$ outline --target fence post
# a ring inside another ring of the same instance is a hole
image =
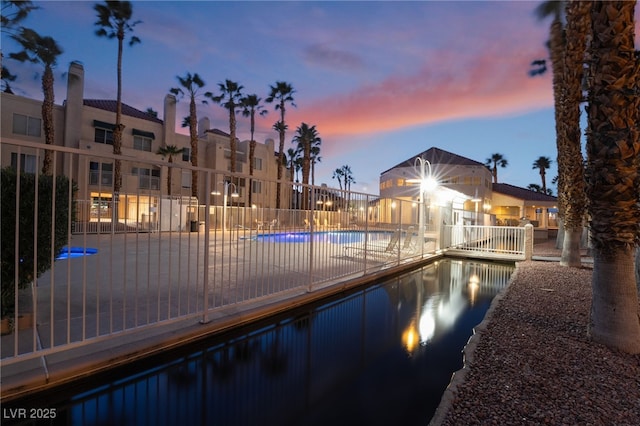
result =
[[[533,255],[534,235],[534,228],[532,224],[527,224],[524,226],[525,232],[525,246],[524,248],[525,260],[529,261],[532,260]]]

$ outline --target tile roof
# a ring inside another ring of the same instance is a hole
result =
[[[216,134],[221,136],[230,137],[230,134],[223,131],[219,129],[215,128],[213,129],[209,129],[205,130],[205,133],[211,133]]]
[[[137,118],[143,119],[157,123],[163,123],[163,121],[153,115],[146,112],[141,111],[126,104],[122,103],[122,114],[132,117]],[[117,101],[113,100],[87,99],[84,99],[83,103],[84,105],[116,113]]]
[[[413,167],[416,157],[421,157],[429,161],[432,165],[439,164],[455,165],[474,166],[485,166],[484,164],[456,154],[434,147],[432,147],[427,150],[417,155],[398,164],[382,173],[384,174],[390,170],[397,168]]]
[[[557,202],[557,198],[553,196],[548,195],[538,192],[504,183],[494,183],[492,188],[493,192],[495,192],[506,195],[510,196],[527,201],[552,202]]]

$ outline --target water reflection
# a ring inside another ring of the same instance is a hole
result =
[[[505,287],[513,270],[512,265],[480,263],[447,259],[386,282],[374,285],[275,319],[207,342],[138,371],[111,375],[108,380],[98,385],[94,382],[58,403],[59,419],[66,424],[89,425],[115,424],[124,425],[152,424],[157,425],[292,425],[359,424],[382,425],[405,423],[428,423],[453,372],[461,367],[461,351],[475,326],[481,321],[494,295]],[[55,396],[47,395],[47,407],[51,407]]]

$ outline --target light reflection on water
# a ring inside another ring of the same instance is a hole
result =
[[[89,386],[58,403],[58,418],[68,424],[87,425],[115,424],[124,425],[150,424],[155,425],[353,425],[426,424],[434,413],[453,372],[462,366],[461,352],[474,328],[482,319],[494,296],[505,287],[514,268],[510,265],[445,259],[405,275],[346,294],[231,333],[171,354],[168,358],[136,367],[138,371],[110,375],[109,379]],[[53,397],[48,395],[49,408]]]

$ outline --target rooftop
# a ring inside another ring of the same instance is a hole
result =
[[[135,118],[138,118],[162,124],[164,122],[148,112],[141,111],[126,104],[122,103],[122,114],[128,116]],[[83,103],[84,105],[111,112],[116,113],[117,101],[113,100],[88,99],[84,99]]]
[[[524,188],[504,183],[494,183],[492,188],[493,192],[495,192],[506,195],[516,198],[528,201],[549,202],[557,202],[557,197],[552,196],[542,193],[534,191]]]
[[[428,161],[433,165],[439,164],[471,166],[486,166],[482,163],[435,147],[432,147],[427,150],[396,165],[381,173],[383,174],[393,169],[408,167],[413,167],[416,157],[420,157]]]

